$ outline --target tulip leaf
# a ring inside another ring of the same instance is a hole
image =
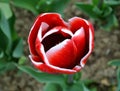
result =
[[[38,81],[39,82],[46,82],[59,83],[64,82],[64,76],[62,75],[56,75],[58,74],[54,75],[54,74],[43,73],[39,71],[37,71],[37,70],[32,68],[28,66],[23,66],[15,64],[18,68],[19,69],[24,72],[28,74]]]
[[[104,3],[107,5],[113,6],[120,5],[120,1],[115,0],[117,1],[113,0],[104,0]]]
[[[120,67],[118,67],[117,72],[117,76],[118,86],[116,91],[120,91]]]
[[[0,2],[0,7],[1,11],[2,11],[7,19],[11,17],[12,15],[12,11],[11,11],[9,3],[4,3]]]
[[[87,4],[80,2],[75,4],[77,5],[77,7],[87,14],[89,16],[93,18],[93,19],[97,18],[96,19],[98,18],[97,14],[93,11],[94,7],[92,4]]]
[[[77,83],[72,84],[74,85],[68,86],[68,89],[65,91],[92,91],[88,89],[84,84],[85,83],[79,82],[75,82]]]
[[[16,67],[15,66],[14,67],[13,62],[6,62],[6,60],[0,60],[0,74],[1,74],[7,71],[12,70]]]
[[[0,69],[4,67],[6,63],[5,61],[1,60],[0,61]]]
[[[107,63],[110,65],[116,66],[120,66],[120,59],[116,59],[112,60],[109,62]]]
[[[57,12],[63,15],[63,11],[68,3],[69,0],[56,0],[51,4],[50,9],[51,7],[51,11],[56,12]]]
[[[63,91],[59,84],[49,83],[47,83],[44,87],[43,91]]]
[[[24,56],[20,57],[20,58],[18,62],[18,64],[22,65],[23,64],[25,63],[26,59],[26,58],[27,57]]]
[[[39,0],[11,0],[13,5],[15,5],[15,6],[23,8],[31,11],[35,14],[38,14],[38,12],[36,8],[36,4],[37,5]]]
[[[5,13],[0,10],[0,27],[2,31],[9,39],[10,40],[11,40],[11,36],[9,24],[4,14]]]
[[[107,17],[112,14],[113,9],[110,7],[106,7],[104,10],[104,12],[103,17]]]
[[[0,50],[0,59],[3,58],[4,54],[3,50],[1,48]]]
[[[13,57],[18,58],[22,56],[23,52],[23,40],[21,39],[19,39],[16,44],[17,44],[15,47],[14,51],[13,49]]]
[[[102,26],[100,27],[106,30],[104,31],[109,31],[107,32],[111,31],[112,28],[118,27],[118,22],[116,16],[114,14],[110,14],[112,15],[108,15],[110,16],[102,21],[106,21],[102,24],[101,23]]]
[[[98,5],[98,4],[100,0],[92,0],[93,5]]]
[[[9,3],[10,0],[0,0],[0,2]]]
[[[94,6],[93,11],[98,15],[100,15],[104,12],[102,11],[98,8],[99,7]]]
[[[16,32],[14,27],[15,23],[15,19],[16,19],[14,14],[12,14],[12,18],[11,16],[8,21],[9,21],[10,30],[11,30],[12,41],[16,40],[18,37],[17,32]]]
[[[1,29],[0,30],[0,50],[5,51],[7,48],[8,43],[8,39],[6,35],[3,33]]]
[[[0,40],[1,43],[0,44],[4,46],[1,47],[5,48],[7,49],[5,49],[7,54],[9,54],[10,50],[11,50],[12,42],[10,29],[8,20],[6,18],[4,15],[4,14],[0,9],[0,33],[1,31],[0,36],[1,34],[0,38],[3,38],[1,39]],[[3,44],[3,42],[4,42],[4,43]]]
[[[61,0],[63,1],[59,0],[45,0],[47,1],[43,0],[40,0],[38,4],[37,3],[37,7],[38,11],[43,12],[57,12],[63,15],[63,11],[67,4],[69,0]]]

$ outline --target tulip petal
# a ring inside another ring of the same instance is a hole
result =
[[[63,32],[62,30],[61,32],[61,27],[59,28],[60,27],[56,27],[54,28],[50,31],[47,32],[43,37],[42,39],[41,36],[41,30],[39,31],[35,42],[35,47],[36,51],[38,54],[41,60],[42,59],[45,63],[49,61],[46,61],[45,54],[46,56],[45,51],[46,50],[47,50],[52,47],[50,46],[55,44],[55,40],[56,41],[60,42],[62,40],[60,39],[65,39],[64,36],[62,37],[59,37],[59,35],[56,35],[54,39],[53,35],[52,38],[48,36],[50,35],[50,36],[55,33],[62,33],[61,36],[62,36]],[[69,30],[68,34],[71,33]],[[65,33],[67,33],[66,31]],[[49,38],[46,38],[47,37]]]
[[[74,71],[75,69],[77,73],[78,72],[80,71],[82,67],[80,65],[76,65],[73,69]]]
[[[62,35],[67,38],[68,36],[72,37],[73,35],[73,34],[70,30],[66,28],[61,26],[56,26],[58,27],[55,27],[50,30],[45,34],[44,35],[42,39],[42,40],[46,37],[56,32],[60,33]]]
[[[86,49],[86,44],[85,31],[82,26],[80,29],[76,31],[72,38],[72,39],[74,42],[76,46],[77,50],[77,61],[80,62],[80,60],[85,54],[85,49],[86,51],[85,47]]]
[[[72,18],[69,20],[69,22],[70,28],[73,33],[76,33],[74,32],[78,31],[78,28],[79,30],[82,26],[84,28],[85,36],[85,50],[84,55],[82,59],[79,59],[81,67],[84,67],[85,63],[86,63],[88,58],[92,52],[93,51],[94,43],[94,30],[92,24],[87,21],[84,19],[76,17]],[[75,37],[74,39],[76,39]]]
[[[75,59],[76,61],[76,56],[77,52],[76,47],[73,42],[74,41],[69,40],[71,39],[67,39],[57,45],[48,50],[46,53],[47,59],[48,57],[49,64],[59,67],[64,68],[73,68],[76,64]]]
[[[31,54],[35,56],[39,54],[37,53],[35,47],[35,42],[38,35],[40,41],[41,41],[42,37],[42,31],[48,30],[46,29],[50,26],[49,25],[43,22],[42,23],[38,30],[36,28],[32,28],[29,35],[28,39],[29,49]],[[36,21],[37,23],[37,20]],[[36,23],[35,22],[35,24],[36,24]],[[33,26],[34,26],[34,25],[33,24]],[[38,34],[37,33],[38,31]]]
[[[44,34],[50,30],[50,29],[54,27],[59,26],[67,27],[67,23],[60,17],[62,16],[56,13],[45,13],[43,14],[42,14],[37,17],[38,21],[34,27],[38,30],[38,29],[42,22],[44,22],[48,24],[49,26],[49,27],[48,31],[44,31],[42,32],[42,36],[44,36]]]
[[[81,67],[80,66],[76,66],[72,69],[67,69],[63,68],[55,67],[51,65],[44,64],[43,62],[39,62],[34,60],[35,58],[33,60],[33,57],[31,55],[29,56],[32,62],[37,69],[44,72],[55,74],[73,74],[81,70]]]
[[[78,17],[74,17],[70,19],[69,20],[69,26],[70,30],[74,33],[79,29],[82,27],[86,30],[90,29],[89,28],[89,27],[86,23],[84,19]]]
[[[89,31],[89,40],[88,44],[89,42],[88,48],[89,46],[89,49],[85,56],[81,59],[80,64],[83,68],[85,64],[86,63],[88,58],[92,52],[94,47],[94,30],[92,24],[87,21],[86,22],[89,26],[90,27],[88,33]]]
[[[71,31],[64,27],[58,26],[56,27],[55,27],[49,31],[43,36],[42,41],[43,46],[44,44],[45,51],[49,50],[50,48],[61,42],[66,39],[70,39],[73,35]]]
[[[67,27],[67,23],[64,21],[62,19],[60,15],[56,13],[45,13],[40,15],[39,15],[35,21],[35,22],[32,27],[29,34],[28,39],[29,48],[31,53],[31,54],[36,55],[37,55],[37,52],[35,50],[35,42],[37,34],[40,29],[41,26],[43,26],[42,29],[43,27],[47,29],[49,26],[49,30],[50,29],[56,26],[62,26]],[[42,30],[42,37],[46,32],[48,32],[43,29]],[[46,24],[42,25],[43,21],[45,23]]]

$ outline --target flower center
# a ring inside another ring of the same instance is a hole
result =
[[[54,46],[58,44],[64,40],[66,39],[70,39],[71,37],[71,35],[67,34],[68,33],[61,31],[64,29],[69,30],[65,28],[64,28],[60,26],[58,27],[56,27],[48,31],[48,32],[51,31],[56,30],[56,31],[49,34],[42,40],[42,44],[44,45],[45,53],[47,51]]]

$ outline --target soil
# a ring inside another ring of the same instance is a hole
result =
[[[103,30],[97,28],[94,23],[95,31],[95,46],[94,50],[87,63],[85,67],[81,70],[82,72],[82,79],[89,79],[94,80],[98,89],[98,91],[115,91],[117,82],[116,81],[116,67],[108,65],[108,62],[113,59],[120,59],[120,27],[112,30],[111,32],[107,32]],[[10,71],[2,75],[0,75],[0,84],[0,91],[42,91],[43,87],[43,84],[38,82],[28,75],[24,73],[21,74],[23,75],[19,75],[17,71]],[[26,56],[26,58],[29,54],[27,43],[27,37],[31,27],[36,17],[30,12],[26,10],[15,7],[13,8],[17,20],[16,21],[15,27],[20,37],[21,36],[24,40],[24,53]],[[81,17],[86,19],[90,19],[84,13],[77,9],[73,3],[73,1],[71,1],[68,6],[64,11],[65,15],[65,20],[67,20],[72,17],[76,16]],[[119,26],[120,24],[120,10],[119,12],[120,7],[119,7],[115,10],[118,11],[116,14],[119,21]],[[27,62],[30,63],[30,61],[28,58]],[[108,90],[111,88],[113,90]],[[83,1],[81,0],[76,0],[79,1]]]

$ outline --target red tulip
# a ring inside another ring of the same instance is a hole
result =
[[[28,41],[30,53],[30,56],[29,56],[32,62],[35,66],[38,69],[44,72],[50,73],[54,73],[71,74],[75,73],[81,70],[82,66],[83,68],[88,58],[93,50],[94,44],[94,30],[92,24],[86,20],[78,17],[74,17],[70,19],[69,19],[68,23],[63,20],[59,14],[55,13],[45,13],[40,15],[39,15],[36,20],[32,27],[28,37]]]

